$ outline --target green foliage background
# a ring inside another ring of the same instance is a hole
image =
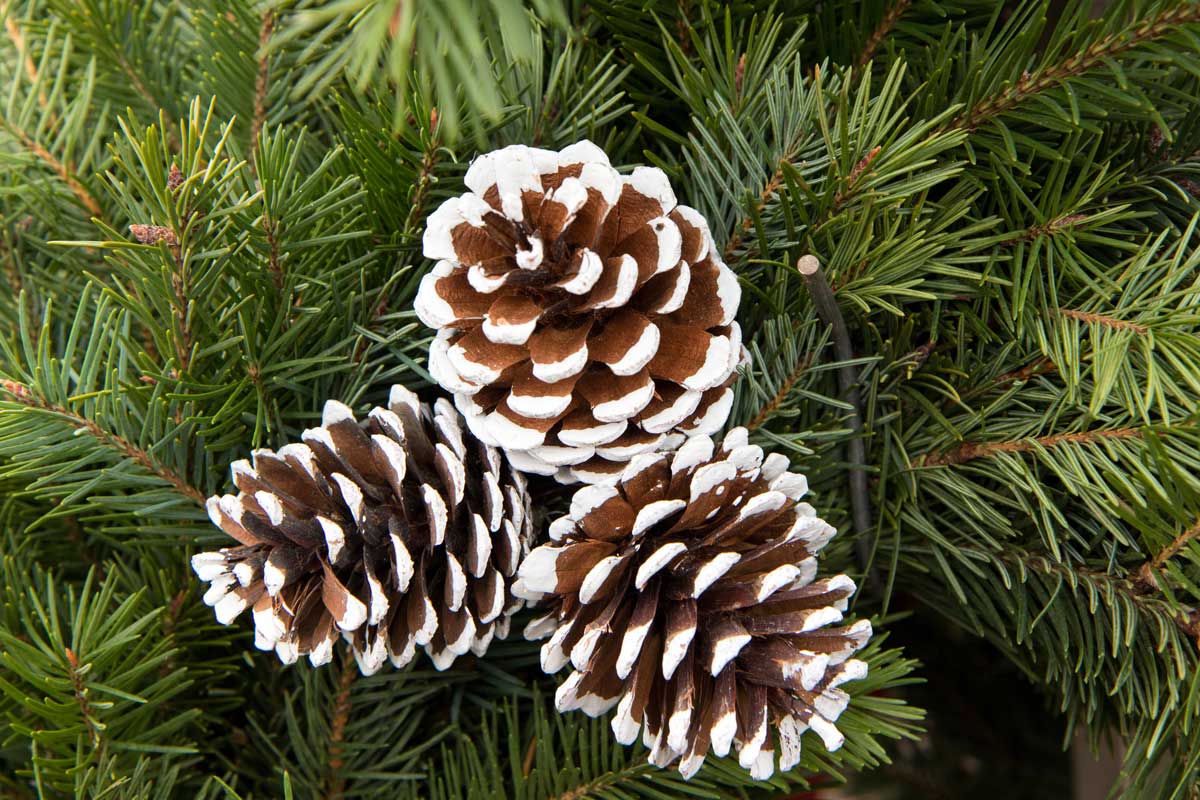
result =
[[[1129,743],[1117,797],[1195,799],[1200,766],[1200,427],[1200,232],[1200,5],[1180,0],[1075,2],[651,0],[338,0],[0,0],[0,273],[0,743],[0,795],[18,798],[776,797],[844,779],[881,797],[1061,797],[1067,790],[1060,746],[1078,731]],[[605,722],[554,714],[533,645],[512,639],[442,674],[426,664],[362,679],[351,662],[286,669],[253,648],[249,624],[216,625],[186,564],[191,552],[222,543],[202,512],[203,497],[226,488],[229,461],[296,438],[332,396],[365,410],[395,382],[425,388],[428,334],[411,312],[426,214],[454,193],[473,153],[515,142],[558,148],[584,136],[604,147],[617,165],[654,164],[668,171],[680,200],[701,210],[745,290],[741,319],[754,360],[739,383],[733,420],[810,475],[815,505],[840,531],[823,565],[867,580],[854,609],[881,630],[843,726],[848,744],[831,755],[809,736],[802,767],[763,786],[715,759],[689,784],[612,742]],[[804,253],[819,257],[850,330],[854,359],[840,363],[794,265]],[[868,473],[872,529],[853,531],[849,474]],[[860,375],[862,433],[836,376],[848,364]],[[846,443],[859,436],[867,455],[856,465]]]

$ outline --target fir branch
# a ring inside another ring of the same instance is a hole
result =
[[[867,41],[856,62],[860,69],[865,68],[873,59],[880,44],[890,34],[904,14],[912,4],[912,0],[898,0],[886,13]]]
[[[1044,236],[1053,236],[1077,223],[1089,219],[1088,215],[1082,214],[1065,214],[1040,224],[1035,224],[1024,230],[1015,233],[1004,243],[1009,244],[1020,242],[1030,242]]]
[[[811,358],[806,357],[798,360],[794,368],[785,378],[778,389],[767,402],[745,426],[748,431],[753,431],[762,425],[784,402],[799,379],[811,365]]]
[[[1147,326],[1119,319],[1102,314],[1071,309],[1060,309],[1060,314],[1065,317],[1089,324],[1098,324],[1116,330],[1128,330],[1140,335],[1146,335],[1150,330]]]
[[[1143,22],[1134,29],[1110,35],[1093,44],[1081,53],[1075,53],[1059,63],[1042,66],[1032,72],[1026,72],[1014,83],[1006,87],[996,95],[982,99],[947,123],[943,130],[962,130],[973,131],[985,122],[1014,108],[1029,98],[1097,68],[1122,54],[1163,37],[1179,26],[1200,21],[1200,4],[1186,3]]]
[[[1035,376],[1057,372],[1057,367],[1049,357],[1042,357],[1019,369],[1001,374],[994,379],[992,388],[1004,386],[1016,382],[1026,382]]]
[[[84,683],[78,660],[74,652],[69,648],[65,648],[65,656],[68,662],[73,693],[88,732],[88,737],[92,744],[93,748],[99,749],[102,743],[100,729],[97,725],[88,695],[88,690]]]
[[[16,52],[21,55],[23,68],[32,85],[38,85],[39,72],[33,58],[27,50],[24,35],[17,21],[12,18],[8,0],[0,0],[0,17],[4,17],[6,33]],[[43,89],[39,94],[40,103],[43,107],[48,103]]]
[[[266,120],[267,109],[266,105],[269,82],[270,54],[269,47],[275,24],[275,8],[268,7],[263,11],[259,33],[259,48],[253,106],[253,118],[250,133],[250,152],[256,153],[259,136]],[[257,174],[257,159],[253,158],[250,164],[252,170]]]
[[[71,191],[93,218],[103,219],[104,214],[100,203],[74,174],[71,168],[53,155],[50,151],[27,132],[15,125],[6,116],[0,116],[0,124],[14,136],[30,153],[49,167]]]
[[[67,408],[49,403],[43,398],[35,397],[26,385],[5,379],[0,386],[15,402],[28,408],[54,415],[94,438],[172,486],[182,495],[203,507],[206,502],[206,495],[169,468],[159,463],[145,451],[126,439],[104,430],[96,423]]]
[[[1159,589],[1158,577],[1165,569],[1168,561],[1178,554],[1189,543],[1200,537],[1200,518],[1195,523],[1177,536],[1151,559],[1143,563],[1134,573],[1137,577],[1135,583],[1136,588],[1140,591],[1146,593]]]
[[[923,455],[914,462],[916,466],[952,466],[1001,453],[1025,453],[1044,448],[1051,448],[1064,444],[1092,444],[1107,440],[1142,439],[1146,429],[1138,427],[1114,428],[1054,434],[1036,438],[987,443],[965,442],[948,451]],[[1177,427],[1189,426],[1184,424]]]

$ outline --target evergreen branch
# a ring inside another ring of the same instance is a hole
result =
[[[1179,26],[1200,21],[1200,4],[1187,3],[1143,22],[1131,31],[1112,34],[1093,44],[1084,51],[1070,56],[1061,62],[1040,67],[1032,72],[1026,72],[1014,83],[1006,87],[997,95],[981,100],[948,122],[942,130],[962,130],[973,131],[987,121],[1016,107],[1030,97],[1053,88],[1070,79],[1082,75],[1139,46],[1163,37]]]
[[[1167,546],[1162,549],[1151,559],[1145,562],[1134,572],[1137,576],[1135,584],[1139,591],[1148,592],[1158,590],[1158,576],[1166,568],[1167,562],[1175,556],[1189,543],[1200,537],[1200,519],[1194,524],[1175,537]]]
[[[5,30],[16,52],[22,56],[23,67],[32,85],[38,85],[38,69],[31,55],[26,49],[24,34],[19,25],[11,16],[8,0],[0,0],[0,15],[5,21]],[[42,106],[46,105],[46,98],[43,90],[39,95]]]
[[[70,669],[70,676],[73,694],[88,732],[88,736],[94,748],[99,749],[102,745],[100,730],[97,725],[90,701],[88,697],[88,691],[84,683],[78,660],[74,652],[69,647],[64,650]]]
[[[798,359],[794,368],[785,378],[778,389],[767,402],[745,426],[748,431],[753,431],[759,427],[782,405],[800,377],[811,365],[811,358]]]
[[[43,398],[35,397],[26,385],[5,379],[0,386],[13,400],[22,406],[51,414],[63,420],[131,460],[170,485],[182,495],[203,507],[206,502],[206,495],[186,481],[174,471],[156,461],[145,451],[126,439],[104,430],[97,423],[78,414],[67,408],[50,403]]]
[[[269,79],[270,57],[269,45],[275,24],[275,8],[268,6],[262,14],[259,36],[259,49],[253,106],[253,118],[250,133],[250,151],[256,153],[259,136],[266,120],[267,109],[266,105]],[[251,169],[257,172],[256,158],[251,161]]]
[[[1186,544],[1200,536],[1200,520],[1195,524],[1182,533],[1154,557],[1150,566],[1156,571],[1161,570],[1167,561],[1179,553]]]
[[[1145,429],[1138,426],[1056,434],[1030,439],[983,443],[973,442],[964,442],[951,450],[922,456],[916,460],[915,466],[948,466],[962,464],[976,459],[989,457],[998,453],[1024,453],[1065,444],[1091,444],[1106,440],[1139,439],[1144,437]],[[1177,427],[1191,427],[1187,422]]]
[[[991,388],[1001,387],[1016,382],[1026,382],[1035,376],[1057,372],[1057,367],[1049,357],[1042,357],[1019,369],[1004,373],[996,377]]]
[[[1195,619],[1190,615],[1170,606],[1163,601],[1146,595],[1139,587],[1137,582],[1126,576],[1114,575],[1106,571],[1089,568],[1078,564],[1069,564],[1050,559],[1040,554],[1006,551],[995,555],[998,561],[1031,569],[1046,575],[1057,575],[1073,581],[1084,581],[1094,584],[1101,584],[1130,604],[1148,613],[1162,615],[1172,620],[1179,631],[1200,645],[1200,618]],[[963,549],[982,552],[968,546]]]
[[[902,16],[912,4],[912,0],[898,0],[886,13],[867,41],[856,62],[859,69],[863,68],[872,61],[879,46],[882,42],[892,31]]]
[[[1031,242],[1043,236],[1052,236],[1077,223],[1088,219],[1088,215],[1082,214],[1065,214],[1040,224],[1033,225],[1023,231],[1019,231],[1005,241],[1005,245],[1020,242]]]
[[[1116,330],[1129,330],[1140,335],[1146,335],[1150,330],[1147,326],[1115,318],[1102,314],[1071,309],[1060,309],[1060,314],[1065,317],[1090,324],[1098,324]]]
[[[723,261],[730,262],[745,237],[753,228],[756,220],[761,214],[778,191],[784,179],[784,165],[792,160],[798,152],[798,146],[794,146],[778,161],[778,166],[764,187],[755,203],[753,213],[747,213],[730,237],[723,252]]]
[[[18,140],[29,152],[55,172],[82,204],[92,217],[101,219],[105,216],[99,202],[74,174],[71,169],[28,133],[14,124],[6,117],[0,117],[0,124],[18,139]]]

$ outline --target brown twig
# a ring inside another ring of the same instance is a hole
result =
[[[895,5],[890,8],[868,39],[856,62],[859,68],[865,67],[873,58],[880,44],[893,30],[901,17],[911,5],[912,0],[898,0]]]
[[[535,762],[536,750],[538,739],[535,734],[531,739],[525,754],[522,765],[522,774],[527,778],[531,773]]]
[[[1043,223],[1034,225],[1023,231],[1016,232],[1003,243],[1007,244],[1033,241],[1043,236],[1051,236],[1063,230],[1072,226],[1076,223],[1088,219],[1086,214],[1066,214]]]
[[[762,425],[774,412],[784,400],[800,377],[811,365],[811,359],[806,357],[798,360],[795,367],[782,383],[779,388],[767,403],[763,405],[753,419],[748,422],[745,426],[750,432]]]
[[[322,796],[330,800],[341,800],[345,793],[345,779],[342,771],[345,766],[345,733],[352,707],[351,691],[357,672],[351,652],[348,648],[342,662],[341,672],[331,720],[329,755],[329,781],[328,791]]]
[[[1164,36],[1173,28],[1179,25],[1200,21],[1200,4],[1188,3],[1162,13],[1131,30],[1108,36],[1094,44],[1082,53],[1074,54],[1062,62],[1028,73],[996,95],[982,100],[950,121],[946,128],[952,130],[975,130],[980,124],[1014,107],[1030,96],[1054,87],[1069,79],[1083,74],[1102,65],[1105,61],[1145,43]]]
[[[1128,428],[1107,429],[1055,434],[1042,437],[990,443],[964,442],[949,451],[926,454],[915,461],[916,466],[944,466],[955,465],[1001,453],[1023,453],[1045,448],[1051,448],[1063,444],[1090,444],[1108,440],[1141,439],[1144,435],[1144,428],[1126,427]]]
[[[78,658],[70,648],[65,648],[65,655],[69,665],[71,673],[70,677],[74,696],[79,707],[93,748],[98,748],[101,744],[101,737],[99,729],[94,718],[94,713],[88,698],[88,691],[80,674]]]
[[[1036,376],[1056,372],[1057,367],[1052,360],[1047,357],[1042,357],[1020,369],[1001,374],[993,380],[993,387],[1000,386],[1016,382],[1025,382]]]
[[[266,120],[266,104],[269,82],[269,70],[270,66],[269,45],[275,24],[275,9],[269,7],[263,12],[259,34],[259,49],[253,108],[253,117],[250,134],[250,152],[255,154],[259,137]],[[250,163],[252,171],[257,175],[257,166],[256,159],[252,157]]]
[[[37,66],[27,50],[23,32],[15,19],[11,16],[8,0],[0,0],[0,16],[4,17],[4,21],[6,32],[17,53],[21,54],[24,71],[32,84],[36,84],[39,77]],[[39,94],[40,105],[44,108],[48,101],[43,89]]]
[[[1165,547],[1133,573],[1136,577],[1135,585],[1138,590],[1144,593],[1148,593],[1159,589],[1158,577],[1164,570],[1168,561],[1178,554],[1189,543],[1200,537],[1200,519],[1193,525],[1178,535]]]
[[[10,380],[5,380],[0,383],[0,389],[18,403],[26,407],[56,415],[138,464],[153,475],[170,484],[181,494],[201,506],[206,503],[206,495],[186,481],[171,469],[155,461],[149,454],[126,439],[104,430],[96,423],[69,409],[49,403],[43,398],[35,397],[27,386]]]
[[[1116,330],[1128,330],[1140,335],[1146,335],[1150,330],[1147,326],[1096,313],[1070,309],[1060,309],[1060,314],[1065,317],[1089,324],[1098,324]]]
[[[40,143],[34,139],[25,131],[12,125],[6,121],[1,122],[20,142],[29,151],[53,170],[79,200],[92,217],[103,218],[103,210],[97,199],[73,174],[72,169],[58,159]]]

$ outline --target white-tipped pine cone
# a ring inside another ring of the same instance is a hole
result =
[[[667,436],[714,433],[724,424],[732,404],[731,381],[743,354],[740,330],[735,320],[741,288],[715,248],[705,220],[695,210],[678,204],[664,172],[639,167],[626,177],[615,172],[604,152],[586,140],[557,152],[514,145],[476,158],[464,177],[470,192],[448,200],[428,218],[423,254],[438,262],[421,283],[414,306],[422,322],[438,331],[429,354],[430,374],[449,391],[479,439],[506,449],[518,469],[592,483],[613,480],[630,457],[662,447]]]
[[[550,526],[551,542],[535,548],[521,565],[513,593],[545,604],[551,612],[529,623],[527,638],[551,637],[541,650],[542,668],[552,674],[569,663],[574,669],[555,695],[559,711],[579,709],[595,717],[616,706],[612,727],[618,741],[632,744],[640,729],[654,765],[665,766],[679,759],[679,771],[688,778],[699,769],[708,751],[724,757],[733,747],[741,765],[759,780],[771,776],[777,764],[784,772],[799,763],[802,733],[811,728],[830,751],[842,746],[843,736],[834,724],[850,700],[841,683],[866,676],[866,662],[850,658],[872,635],[868,620],[837,628],[855,586],[844,574],[816,581],[816,554],[835,533],[801,498],[808,488],[804,476],[787,472],[787,459],[746,443],[746,430],[731,430],[718,451],[708,436],[690,438],[677,452],[639,455],[626,466],[617,485],[583,487],[574,496],[569,514]]]
[[[484,445],[461,427],[459,414],[448,400],[440,399],[431,408],[406,389],[395,386],[387,408],[374,408],[361,425],[347,406],[333,401],[326,404],[321,427],[304,431],[301,443],[253,453],[253,464],[240,460],[231,467],[239,493],[208,499],[211,520],[241,545],[195,555],[191,564],[200,579],[211,584],[204,598],[222,624],[229,624],[244,610],[252,608],[258,648],[275,651],[285,664],[305,654],[315,666],[329,662],[338,635],[347,639],[363,673],[372,674],[389,658],[397,668],[407,664],[421,645],[440,670],[469,650],[481,655],[494,636],[505,637],[511,614],[523,604],[510,593],[511,580],[532,539],[532,523],[524,479],[496,448]]]

